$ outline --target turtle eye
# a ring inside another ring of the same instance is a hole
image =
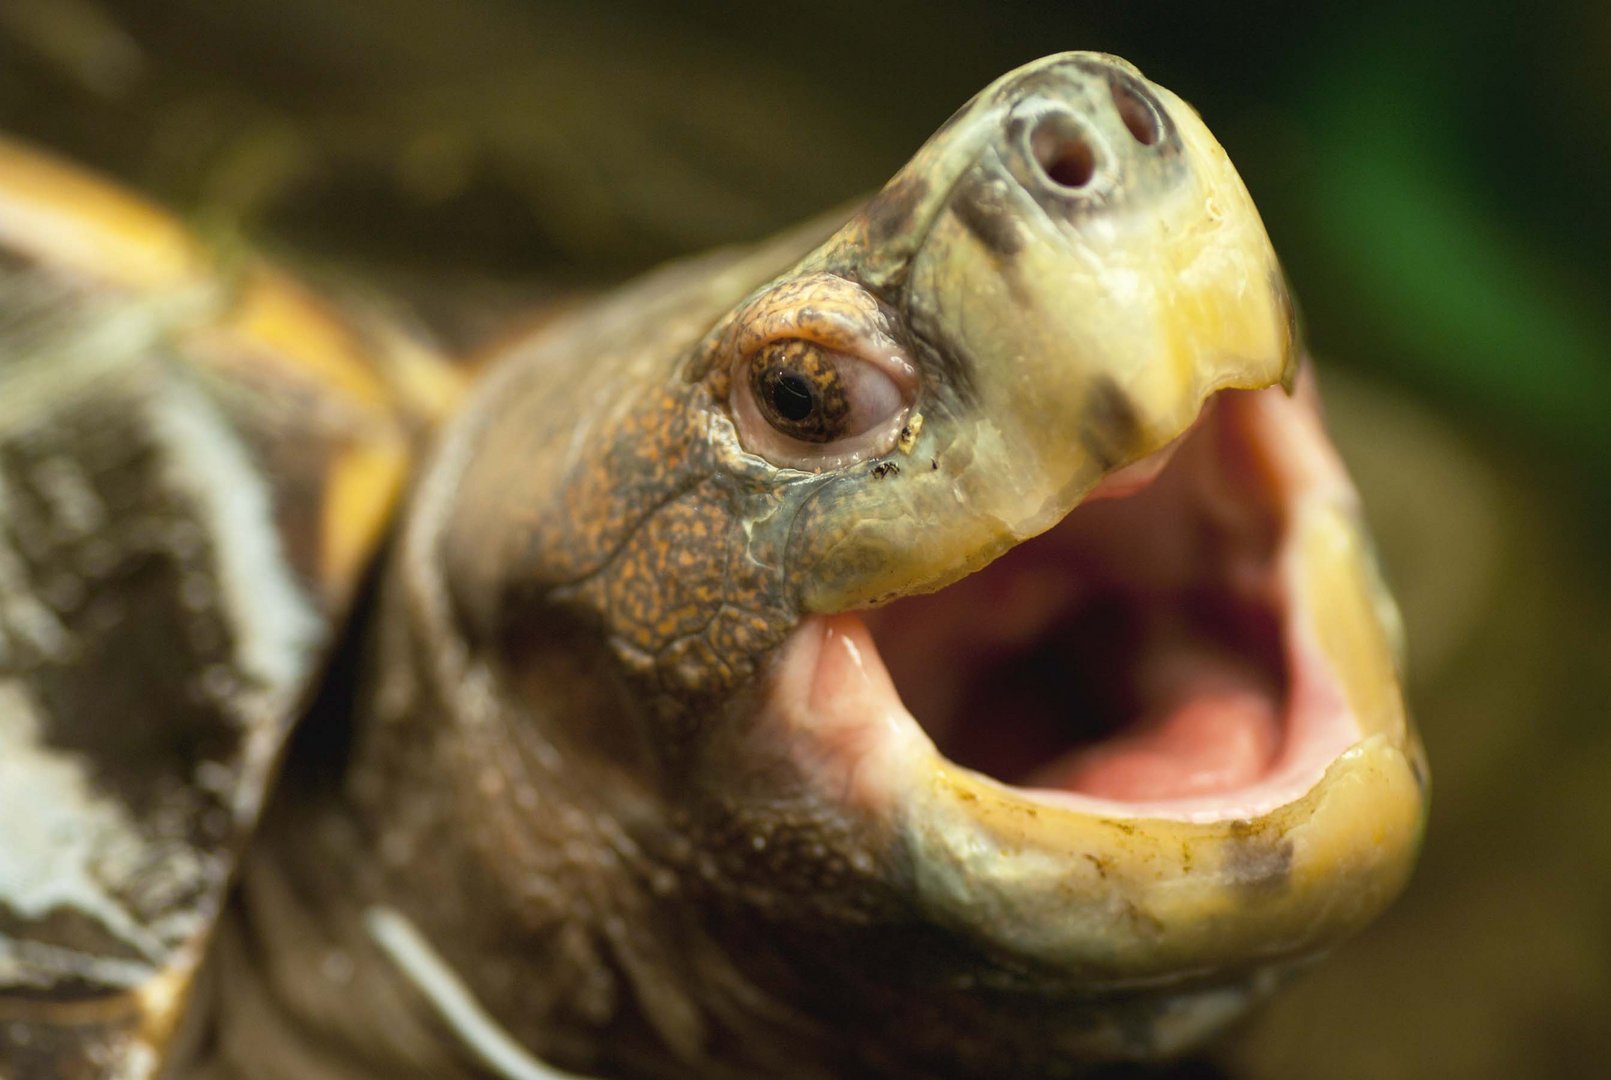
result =
[[[884,451],[885,428],[898,433],[899,421],[909,405],[908,395],[885,365],[799,337],[767,341],[745,360],[733,406],[747,447],[780,465],[820,470]]]
[[[764,419],[780,433],[809,443],[826,443],[854,432],[848,430],[853,419],[848,384],[855,380],[842,371],[843,362],[857,363],[849,358],[834,354],[810,342],[796,339],[769,343],[752,356],[749,367],[751,392]]]

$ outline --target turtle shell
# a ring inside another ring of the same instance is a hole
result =
[[[321,670],[406,478],[419,438],[456,397],[457,377],[425,347],[366,318],[344,313],[286,274],[247,253],[205,243],[160,209],[17,143],[0,142],[0,829],[0,1058],[24,1076],[143,1076],[155,1071],[275,772],[281,749]]]

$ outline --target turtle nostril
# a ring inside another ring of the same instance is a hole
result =
[[[1115,79],[1110,81],[1110,91],[1124,125],[1137,142],[1144,146],[1156,145],[1160,137],[1158,121],[1152,109],[1138,94],[1135,90],[1122,81]]]
[[[1042,119],[1036,126],[1030,140],[1032,154],[1042,173],[1054,185],[1071,189],[1084,188],[1094,176],[1096,163],[1095,153],[1082,132],[1075,128],[1059,113]]]

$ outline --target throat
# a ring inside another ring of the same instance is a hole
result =
[[[1080,605],[1026,648],[984,649],[961,667],[959,694],[948,701],[934,694],[915,694],[923,704],[913,706],[946,758],[1009,783],[1131,801],[1213,794],[1254,782],[1267,770],[1279,750],[1281,709],[1285,690],[1273,620],[1257,609],[1227,610],[1211,594],[1144,598],[1110,594]],[[898,685],[927,683],[919,669],[927,661],[893,644],[886,654]]]

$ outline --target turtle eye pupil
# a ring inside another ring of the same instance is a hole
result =
[[[789,421],[798,422],[805,420],[813,411],[814,401],[810,388],[805,378],[795,373],[787,372],[779,375],[773,383],[771,389],[771,402],[778,414]]]

